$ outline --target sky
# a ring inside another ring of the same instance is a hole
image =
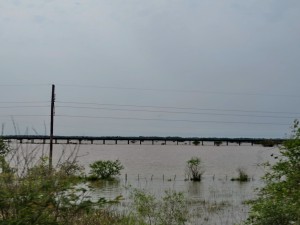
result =
[[[299,91],[300,77],[300,0],[294,0],[142,0],[0,0],[0,119],[3,134],[49,134],[50,126],[50,114],[51,84],[55,85],[55,108],[54,135],[126,136],[171,136],[194,137],[262,137],[283,138],[290,134],[290,127],[295,119],[300,118],[300,95]]]

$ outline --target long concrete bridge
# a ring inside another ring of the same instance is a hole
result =
[[[285,139],[248,138],[217,138],[213,137],[209,138],[197,137],[164,137],[142,136],[134,137],[136,136],[97,136],[53,136],[53,143],[56,144],[109,144],[141,144],[164,145],[173,144],[177,145],[181,144],[190,145],[204,145],[208,143],[218,146],[221,145],[237,145],[246,144],[255,145],[260,144],[264,146],[269,146],[280,145]],[[7,135],[0,137],[4,140],[8,142],[14,141],[18,141],[20,143],[33,144],[37,143],[46,144],[50,142],[50,137],[46,135]]]

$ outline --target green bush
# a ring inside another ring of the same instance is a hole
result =
[[[120,161],[118,160],[113,161],[109,160],[100,160],[90,164],[91,172],[90,170],[91,179],[95,178],[96,179],[108,179],[114,176],[119,175],[120,175],[120,171],[124,168]]]
[[[237,169],[238,175],[238,177],[232,178],[231,181],[236,181],[245,182],[250,180],[249,176],[246,172],[245,169],[241,168],[239,168]]]
[[[192,157],[191,159],[187,161],[186,168],[186,172],[188,176],[189,176],[191,180],[196,181],[201,181],[202,175],[204,172],[202,163],[201,158],[197,157]]]
[[[275,141],[270,139],[265,139],[267,140],[263,140],[258,143],[260,144],[264,147],[275,147],[273,146],[280,144]]]
[[[185,224],[188,220],[189,216],[186,200],[184,196],[181,192],[166,191],[162,199],[158,199],[153,195],[144,191],[135,189],[132,193],[132,197],[133,201],[132,206],[132,213],[131,218],[136,222],[133,224],[144,225],[148,224],[157,225],[181,225]]]
[[[280,149],[280,154],[279,159],[273,166],[265,162],[265,166],[269,167],[270,171],[265,174],[264,179],[266,183],[265,187],[260,189],[257,199],[251,202],[251,210],[246,224],[259,225],[277,225],[300,224],[300,150],[300,133],[299,122],[295,120],[292,137],[288,141],[284,142],[282,147]]]
[[[196,146],[198,146],[200,143],[200,141],[196,140],[195,139],[192,143]]]

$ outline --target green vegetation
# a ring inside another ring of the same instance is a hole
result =
[[[203,168],[203,164],[201,160],[201,158],[197,157],[192,157],[191,159],[187,161],[186,167],[186,171],[188,175],[192,181],[201,181],[202,175],[204,172]]]
[[[264,147],[275,147],[273,146],[281,144],[281,142],[270,139],[265,139],[267,140],[263,140],[257,143],[260,144]]]
[[[196,140],[195,139],[192,143],[194,144],[192,145],[198,146],[200,143],[200,141]]]
[[[120,175],[120,171],[124,168],[120,161],[118,160],[113,161],[109,160],[104,161],[100,160],[95,162],[89,165],[91,169],[90,174],[91,174],[90,179],[94,180],[99,179],[109,179],[113,177],[113,176]]]
[[[272,166],[268,163],[264,164],[271,170],[265,174],[264,179],[266,183],[266,186],[260,189],[258,198],[250,203],[252,207],[250,213],[249,217],[246,223],[254,225],[277,225],[300,224],[300,150],[300,133],[299,122],[295,120],[291,139],[283,143],[283,145],[280,150],[279,160]]]
[[[101,180],[98,182],[109,182],[104,180],[109,180],[119,174],[124,167],[119,160],[97,161],[89,165],[91,169],[89,176],[85,180],[84,168],[77,163],[76,158],[66,157],[60,157],[59,162],[49,171],[48,159],[38,154],[36,149],[31,151],[11,148],[0,138],[0,224],[11,225],[72,225],[89,225],[100,224],[106,225],[110,224],[115,225],[182,225],[192,221],[192,212],[198,213],[205,223],[210,220],[211,214],[217,214],[223,211],[229,204],[224,201],[208,201],[200,199],[204,203],[194,211],[193,204],[189,204],[182,193],[167,191],[161,199],[142,190],[132,190],[131,200],[123,211],[112,209],[112,204],[119,203],[123,196],[109,201],[101,197],[92,196],[91,192],[100,186],[95,186],[96,182],[86,182],[90,180]],[[277,162],[273,165],[267,163],[263,164],[270,170],[263,176],[267,185],[259,190],[257,199],[249,202],[251,206],[249,217],[245,223],[249,225],[275,225],[300,224],[300,131],[299,122],[295,120],[293,134],[290,140],[284,142],[280,150],[280,155],[276,155]],[[200,181],[204,172],[203,163],[199,157],[192,157],[186,164],[186,171],[190,180],[195,181]],[[248,181],[249,177],[245,170],[239,167],[237,177],[230,180],[237,181]],[[192,182],[188,184],[197,185]],[[65,158],[68,160],[60,161]],[[201,142],[193,144],[197,145]]]
[[[179,225],[184,224],[188,217],[188,211],[186,205],[186,201],[182,193],[170,192],[166,192],[164,197],[160,200],[145,192],[137,190],[133,192],[133,201],[131,205],[131,211],[126,215],[108,208],[111,205],[119,202],[121,195],[113,200],[109,201],[100,197],[92,199],[90,193],[91,187],[85,183],[83,168],[76,163],[76,158],[66,157],[68,160],[59,163],[50,170],[47,157],[41,157],[38,161],[31,160],[35,158],[29,157],[35,152],[28,152],[23,149],[14,149],[11,151],[4,142],[0,140],[0,211],[0,224],[11,225],[21,224],[22,225],[93,225],[97,224],[106,225],[137,225],[146,224],[169,225]],[[123,168],[119,160],[114,161],[98,161],[90,165],[92,169],[91,175],[101,178],[109,178],[120,173]]]
[[[231,181],[235,181],[246,182],[250,180],[249,176],[246,172],[245,169],[241,168],[239,168],[237,169],[238,175],[239,176],[235,178],[231,178]]]
[[[166,191],[165,194],[161,200],[159,200],[153,195],[140,190],[135,189],[132,193],[131,197],[133,200],[132,207],[134,212],[131,216],[133,217],[135,222],[134,224],[141,225],[151,224],[152,225],[183,225],[188,220],[189,216],[187,205],[184,195],[180,193],[170,191]]]
[[[44,224],[89,224],[87,223],[78,223],[77,219],[79,215],[84,214],[95,213],[98,208],[98,212],[105,202],[101,197],[98,201],[92,202],[86,194],[87,190],[83,188],[76,187],[78,180],[74,174],[77,170],[69,170],[65,163],[61,164],[49,171],[48,159],[42,158],[32,167],[28,161],[21,168],[11,166],[12,161],[7,161],[9,151],[7,153],[1,156],[0,191],[0,224],[12,225],[15,224]],[[91,210],[94,206],[96,210]],[[76,166],[74,168],[80,168]]]
[[[1,138],[0,139],[0,157],[2,157],[6,155],[9,151],[9,149],[8,144],[7,146]]]

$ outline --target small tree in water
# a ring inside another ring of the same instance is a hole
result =
[[[195,139],[192,143],[196,146],[198,146],[200,143],[200,141],[196,140]]]
[[[201,158],[197,157],[192,157],[191,159],[187,161],[186,170],[188,175],[192,181],[201,181],[202,175],[204,172],[202,163]]]
[[[120,171],[124,168],[120,161],[118,160],[113,161],[109,160],[105,161],[106,160],[100,160],[90,164],[91,172],[90,170],[91,178],[100,179],[109,179],[114,176],[116,175],[120,175]]]

